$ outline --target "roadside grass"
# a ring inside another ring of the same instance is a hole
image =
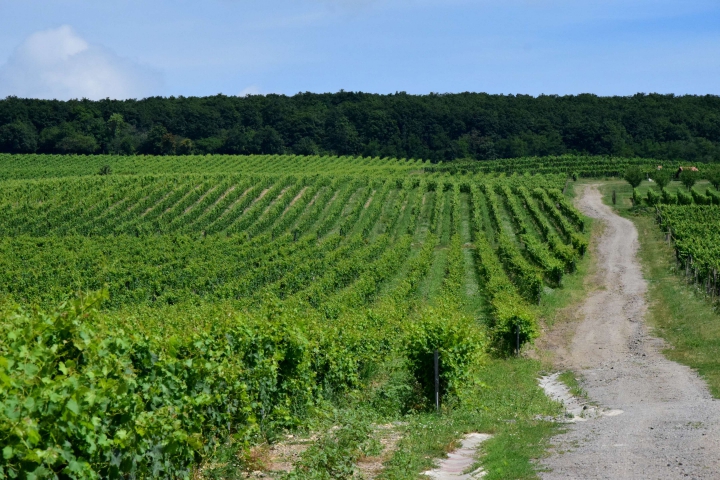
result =
[[[588,396],[585,391],[581,386],[575,373],[571,371],[566,371],[561,373],[558,377],[559,380],[567,386],[573,396],[580,398]]]
[[[457,439],[470,432],[490,433],[494,436],[481,445],[482,465],[487,472],[486,479],[527,479],[536,478],[536,468],[533,461],[543,456],[550,438],[561,431],[561,426],[553,422],[539,419],[560,414],[560,405],[549,400],[537,386],[537,380],[542,370],[541,363],[533,359],[490,359],[482,372],[482,382],[467,391],[461,408],[445,408],[441,415],[427,413],[409,416],[404,435],[394,456],[386,463],[386,467],[379,478],[390,480],[417,479],[419,473],[432,468],[436,459],[443,457],[458,446]]]

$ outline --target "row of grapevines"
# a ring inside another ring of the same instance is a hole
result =
[[[483,185],[485,195],[495,229],[495,236],[498,249],[498,256],[508,272],[512,277],[517,288],[526,299],[531,302],[539,302],[542,289],[542,280],[534,267],[527,262],[513,241],[505,231],[500,213],[500,205],[492,185],[488,184]]]
[[[178,231],[187,233],[191,231],[190,227],[204,214],[214,205],[227,193],[232,184],[232,179],[228,177],[224,179],[220,178],[209,183],[209,189],[204,192],[192,205],[188,205],[182,213],[170,219],[170,222],[163,229],[163,231]]]
[[[482,215],[479,208],[481,193],[478,184],[471,184],[471,191],[473,240],[475,245],[476,264],[480,275],[484,282],[484,288],[487,293],[492,315],[490,325],[492,333],[496,338],[507,345],[511,345],[518,328],[521,342],[525,342],[531,340],[537,336],[538,332],[537,318],[532,310],[517,291],[514,284],[510,280],[496,254],[483,231],[482,224]]]
[[[388,198],[394,186],[394,181],[388,180],[383,183],[381,188],[373,195],[362,219],[358,223],[356,227],[361,235],[364,237],[368,237],[380,216]]]
[[[314,282],[320,279],[337,263],[357,253],[365,244],[363,239],[359,236],[355,236],[343,242],[343,238],[338,235],[329,235],[321,241],[322,248],[319,255],[312,256],[304,254],[294,256],[295,267],[290,269],[276,281],[257,289],[247,301],[248,308],[256,308],[266,302],[268,295],[272,295],[282,300],[298,293],[307,288]],[[298,258],[304,259],[300,262]]]
[[[547,218],[542,212],[530,194],[529,189],[520,186],[517,190],[524,203],[540,232],[557,258],[563,262],[568,270],[572,271],[574,270],[577,257],[575,250],[570,246],[565,244],[560,238],[551,225]]]
[[[651,206],[663,204],[670,205],[690,205],[694,203],[697,205],[720,205],[720,194],[709,189],[703,194],[696,189],[692,188],[689,195],[682,191],[677,191],[677,194],[670,193],[667,189],[663,188],[659,194],[652,189],[648,190],[645,200],[646,203]],[[639,192],[637,196],[639,197]]]
[[[396,231],[399,227],[403,218],[403,214],[409,205],[411,210],[414,206],[410,205],[411,197],[410,193],[413,191],[413,183],[410,181],[405,181],[399,185],[399,189],[395,198],[391,205],[391,208],[385,211],[384,231],[392,235],[397,235]],[[416,199],[418,197],[412,197]]]
[[[231,220],[229,224],[224,230],[227,234],[238,233],[247,233],[247,229],[256,221],[260,218],[273,202],[282,196],[286,195],[288,190],[292,189],[292,186],[297,184],[297,179],[293,177],[284,177],[269,188],[261,193],[237,218]]]
[[[316,230],[318,236],[322,236],[328,233],[333,227],[337,219],[340,218],[342,213],[351,197],[355,194],[358,189],[364,187],[367,183],[367,178],[356,178],[344,186],[337,194],[337,198],[331,202],[323,220]]]
[[[347,235],[353,228],[364,211],[365,204],[372,198],[373,189],[373,185],[367,185],[366,187],[356,194],[357,197],[354,204],[348,213],[344,217],[340,223],[339,230],[340,235]]]
[[[426,165],[423,169],[427,172],[439,172],[455,174],[460,173],[483,173],[502,172],[509,175],[518,172],[526,172],[536,174],[562,174],[562,182],[569,176],[580,177],[593,177],[622,176],[629,166],[640,166],[649,170],[661,165],[667,169],[676,169],[680,165],[678,161],[658,160],[643,158],[635,158],[577,155],[564,155],[560,156],[538,157],[527,157],[478,162],[474,161],[470,162],[457,161],[432,165]]]
[[[252,207],[261,201],[261,197],[266,197],[270,194],[274,193],[278,194],[281,189],[285,187],[284,182],[275,182],[274,177],[267,177],[255,182],[250,189],[245,191],[236,189],[237,194],[231,201],[232,203],[227,204],[205,227],[204,232],[211,234],[226,231]],[[286,177],[284,181],[290,181],[292,177]],[[275,192],[270,192],[274,184]],[[255,212],[257,215],[257,210],[263,206],[261,205]]]
[[[243,203],[246,205],[252,200],[254,194],[259,193],[270,181],[269,177],[261,180],[255,179],[248,179],[239,182],[230,187],[212,204],[198,217],[192,225],[192,231],[199,232],[203,232],[212,231],[216,222],[220,220],[238,204]]]
[[[322,177],[317,181],[311,184],[300,198],[296,201],[294,205],[287,207],[287,209],[272,227],[272,237],[274,238],[280,235],[289,229],[309,206],[315,200],[320,196],[322,189],[326,189],[331,184],[329,177]]]
[[[15,179],[85,176],[95,176],[104,165],[110,166],[113,176],[171,172],[176,173],[239,173],[260,175],[347,174],[393,174],[402,173],[424,167],[425,163],[417,160],[359,157],[276,155],[260,155],[242,156],[238,155],[166,156],[72,155],[18,155],[0,154],[0,180]]]
[[[301,178],[291,186],[268,206],[256,221],[245,228],[243,232],[250,237],[252,237],[264,231],[280,218],[285,211],[301,192],[305,193],[305,190],[311,185],[316,178]]]
[[[576,209],[559,189],[551,188],[547,190],[548,195],[553,199],[560,210],[575,223],[582,233],[585,228],[585,221],[583,215]]]
[[[525,251],[529,258],[541,267],[549,280],[556,284],[560,284],[565,269],[565,265],[551,254],[546,244],[540,241],[526,221],[523,209],[508,185],[504,184],[500,187],[510,211],[512,219],[515,225],[520,238],[525,247]]]
[[[687,273],[691,272],[697,281],[704,282],[707,288],[717,290],[717,278],[720,267],[720,236],[720,208],[713,206],[699,206],[695,205],[685,206],[662,205],[658,207],[658,219],[662,228],[669,232],[673,238],[678,259],[685,268]]]
[[[429,221],[430,229],[431,233],[437,234],[441,223],[442,211],[444,207],[445,197],[444,193],[446,184],[443,179],[439,179],[434,186],[435,196],[434,208],[433,209]]]
[[[564,235],[569,238],[573,246],[578,252],[580,255],[584,255],[588,245],[588,241],[584,236],[580,235],[570,223],[557,208],[549,197],[544,189],[540,188],[536,188],[534,191],[535,196],[540,200],[542,206],[560,228]]]

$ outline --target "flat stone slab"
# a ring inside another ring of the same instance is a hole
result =
[[[486,473],[480,468],[468,473],[462,473],[469,469],[476,461],[475,455],[478,447],[482,442],[492,437],[488,434],[472,433],[465,436],[461,442],[461,447],[448,455],[448,458],[441,460],[437,468],[424,472],[422,474],[434,479],[444,480],[475,479],[483,477]]]

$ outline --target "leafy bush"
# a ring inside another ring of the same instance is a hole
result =
[[[692,195],[679,190],[677,192],[677,203],[680,205],[690,205],[693,203],[693,199]]]
[[[631,166],[624,172],[623,178],[630,184],[633,189],[637,188],[642,182],[645,177],[645,175],[642,170],[639,166]]]
[[[149,340],[118,332],[101,336],[92,329],[96,306],[108,297],[105,291],[65,303],[52,314],[18,309],[3,313],[0,329],[0,436],[3,440],[3,456],[0,460],[0,476],[32,475],[46,477],[93,478],[131,476],[189,477],[193,463],[213,448],[213,444],[233,435],[237,441],[246,442],[255,436],[297,424],[313,401],[314,376],[310,369],[308,344],[294,330],[279,322],[257,325],[247,322],[219,331],[189,336],[186,340],[173,340],[165,353]]]
[[[706,171],[705,174],[706,179],[714,186],[716,190],[720,190],[720,167],[714,166]]]
[[[685,187],[689,190],[693,187],[699,178],[700,175],[699,172],[688,169],[684,169],[680,174],[679,178]]]
[[[358,470],[356,464],[358,459],[364,455],[378,455],[382,449],[382,445],[373,437],[373,429],[370,421],[358,413],[345,418],[340,419],[341,425],[332,428],[327,431],[302,454],[302,458],[293,471],[282,477],[286,480],[304,479],[323,480],[335,480],[357,478]]]
[[[632,196],[633,206],[637,207],[642,205],[642,197],[636,187],[635,189],[634,187]]]
[[[660,195],[653,190],[651,189],[652,190],[648,190],[646,200],[647,204],[651,206],[657,205],[660,201],[661,199]]]
[[[666,169],[659,169],[652,173],[652,178],[655,182],[659,189],[662,190],[669,184],[672,178],[672,174],[670,170]]]
[[[661,191],[661,195],[662,203],[665,204],[677,204],[678,202],[678,198],[677,196],[670,193],[667,189],[663,188]]]
[[[423,317],[409,328],[406,349],[409,368],[420,386],[429,405],[434,405],[435,399],[434,368],[434,350],[439,350],[439,367],[440,393],[441,397],[456,396],[462,385],[467,386],[472,380],[477,368],[481,366],[488,340],[481,328],[451,305],[442,304],[437,308],[429,307],[423,311]]]

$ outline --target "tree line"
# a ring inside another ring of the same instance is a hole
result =
[[[493,95],[477,93],[410,95],[403,92],[387,95],[340,91],[326,94],[300,93],[294,96],[274,95],[148,98],[140,100],[41,100],[10,97],[0,101],[0,152],[10,153],[141,154],[326,154],[413,158],[446,161],[460,158],[480,160],[547,155],[584,154],[710,162],[720,160],[720,96],[685,96],[642,94],[626,97],[600,97],[589,94],[566,96]]]

